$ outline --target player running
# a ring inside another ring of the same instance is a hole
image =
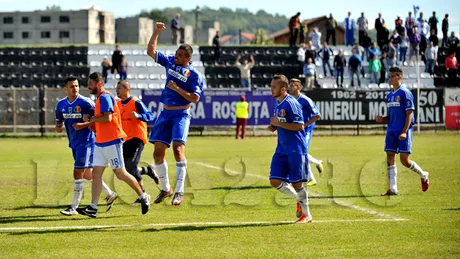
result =
[[[94,133],[89,129],[90,123],[82,121],[83,114],[94,114],[94,103],[91,99],[84,97],[79,94],[79,83],[76,77],[71,76],[64,80],[64,91],[68,96],[58,101],[55,111],[56,115],[56,125],[55,130],[60,134],[63,130],[62,128],[64,124],[69,141],[69,146],[72,150],[72,154],[74,159],[74,193],[71,206],[64,210],[60,211],[61,214],[68,216],[77,215],[77,209],[81,200],[84,188],[84,179],[92,181],[92,167],[94,147]],[[118,197],[116,193],[110,190],[106,183],[102,181],[102,188],[106,196],[107,206],[107,211],[110,210],[113,203]]]
[[[403,72],[400,68],[396,67],[389,68],[390,74],[390,82],[392,89],[387,96],[388,116],[384,117],[380,116],[376,116],[376,121],[380,123],[388,123],[384,149],[387,155],[387,169],[390,187],[387,191],[381,194],[381,196],[398,195],[397,182],[397,169],[395,163],[396,154],[399,153],[401,163],[406,167],[417,173],[421,178],[422,192],[428,191],[429,185],[429,173],[425,171],[413,161],[408,158],[411,153],[412,143],[412,127],[414,123],[414,108],[413,96],[410,90],[401,84]]]

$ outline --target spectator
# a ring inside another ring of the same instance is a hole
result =
[[[388,45],[389,37],[390,34],[388,28],[387,30],[385,22],[382,26],[382,27],[377,34],[377,43],[381,51],[386,50],[387,50]]]
[[[387,61],[388,69],[391,67],[393,67],[396,63],[397,58],[396,49],[393,43],[390,42],[389,44],[387,57]]]
[[[431,32],[431,34],[428,40],[433,43],[434,47],[436,50],[437,53],[438,49],[439,39],[434,29],[432,29]]]
[[[299,18],[301,13],[299,11],[298,13],[290,18],[288,25],[290,32],[289,46],[292,47],[296,46],[296,43],[298,35],[298,31],[300,23],[300,18]]]
[[[353,45],[352,51],[355,50],[357,55],[359,55],[361,58],[365,53],[365,52],[364,48],[357,43],[355,41],[354,47]]]
[[[251,76],[250,70],[254,67],[255,63],[254,60],[254,56],[250,56],[251,61],[249,64],[248,60],[244,60],[243,64],[240,63],[241,56],[239,55],[237,58],[235,65],[236,67],[240,69],[240,76],[241,80],[242,88],[246,88],[251,89],[251,84],[250,80]]]
[[[371,78],[370,82],[373,83],[378,84],[379,82],[379,78],[380,72],[382,68],[382,65],[379,59],[378,60],[378,55],[374,55],[373,58],[372,62],[369,65],[370,72],[371,74]]]
[[[445,62],[445,66],[448,76],[449,81],[448,82],[448,86],[453,87],[458,87],[457,78],[458,66],[458,62],[456,58],[456,53],[455,51],[451,51],[449,56],[446,58]]]
[[[369,49],[369,70],[372,65],[371,63],[374,62],[374,56],[377,56],[377,58],[380,54],[380,52],[375,42],[374,41]]]
[[[335,56],[333,64],[334,69],[336,72],[336,82],[338,87],[342,87],[343,89],[343,79],[344,69],[346,66],[346,60],[344,56],[343,57],[343,53],[342,49],[339,49],[338,54]],[[339,85],[339,77],[341,78],[340,83]]]
[[[333,72],[329,62],[330,58],[333,54],[333,50],[328,47],[327,42],[324,42],[323,44],[323,48],[320,49],[318,53],[318,54],[320,58],[321,56],[324,75],[326,78],[327,76],[326,66],[328,67],[330,72],[331,76],[333,76]]]
[[[214,53],[214,62],[216,62],[220,61],[221,49],[220,39],[219,35],[219,31],[216,31],[216,33],[213,39],[212,44],[213,49]]]
[[[360,44],[361,44],[363,36],[364,36],[364,32],[367,32],[368,28],[368,19],[364,16],[364,12],[362,12],[360,18],[358,18],[357,23],[359,31],[359,38],[358,40]]]
[[[326,42],[329,43],[329,39],[332,35],[332,43],[335,47],[336,45],[336,34],[337,22],[334,18],[332,13],[331,12],[329,18],[327,18],[326,23]],[[320,45],[320,44],[321,43],[317,44]],[[320,48],[318,47],[317,47],[318,49]]]
[[[299,32],[299,43],[305,43],[306,41],[306,33],[308,29],[306,23],[300,23]]]
[[[360,73],[362,66],[362,60],[360,56],[361,55],[358,55],[355,49],[352,49],[352,55],[349,59],[348,64],[350,74],[351,86],[352,87],[354,87],[354,75],[356,75],[357,79],[357,83],[358,87],[361,87],[359,73]]]
[[[115,74],[115,70],[116,68],[118,74],[120,71],[118,69],[119,65],[121,61],[121,58],[122,54],[119,45],[114,46],[116,47],[115,51],[112,53],[111,72],[113,74]]]
[[[407,52],[408,48],[410,44],[409,38],[406,34],[406,32],[407,31],[403,30],[401,35],[399,36],[401,37],[400,52],[399,60],[402,66],[406,62]]]
[[[345,33],[345,45],[348,46],[348,45],[353,46],[354,42],[354,36],[355,20],[352,18],[351,13],[352,12],[348,12],[348,16],[346,17],[344,21]]]
[[[431,30],[434,30],[435,34],[437,35],[438,32],[437,25],[439,22],[438,18],[436,16],[436,12],[433,11],[433,16],[429,18],[428,22],[428,26],[429,25]]]
[[[428,24],[422,19],[421,19],[419,24],[418,25],[418,30],[421,35],[422,41],[423,41],[427,42],[430,35],[430,28]]]
[[[297,50],[297,60],[299,64],[300,68],[300,71],[304,71],[303,70],[305,64],[306,52],[306,45],[305,43],[301,43],[301,47]]]
[[[404,29],[404,22],[401,17],[402,16],[398,14],[397,19],[395,21],[395,29],[397,30],[398,34],[402,34],[402,32]]]
[[[418,64],[419,58],[419,52],[420,48],[421,36],[418,32],[417,27],[414,27],[413,29],[413,33],[410,37],[409,35],[410,46],[409,65],[413,64],[412,63],[412,56],[414,56],[415,54],[416,60],[416,64]]]
[[[448,40],[449,48],[449,50],[454,51],[458,50],[457,49],[457,45],[459,44],[459,40],[458,37],[455,36],[455,31],[454,33],[452,30],[451,35]]]
[[[394,64],[399,65],[399,57],[400,50],[401,38],[397,31],[398,30],[394,30],[392,36],[390,36],[389,43],[390,41],[391,45],[392,43],[395,50],[395,60]]]
[[[176,18],[173,18],[171,22],[172,36],[172,44],[175,45],[179,45],[178,38],[178,33],[180,33],[180,43],[184,43],[184,29],[180,24],[180,20],[181,16],[178,12],[175,17]]]
[[[420,12],[419,14],[419,18],[417,18],[417,24],[423,23],[422,22],[422,21],[425,22],[426,22],[426,21],[423,16],[424,16],[423,13],[424,12]]]
[[[388,56],[387,52],[383,51],[380,59],[381,65],[380,74],[380,78],[378,82],[378,84],[381,84],[386,82],[388,72],[389,68],[389,66],[387,62],[388,60]]]
[[[406,17],[405,25],[406,31],[407,36],[409,37],[411,36],[413,32],[413,28],[416,27],[416,21],[414,17],[412,16],[412,12],[409,12],[408,15],[408,17]]]
[[[313,89],[315,84],[315,80],[317,80],[317,75],[316,66],[313,62],[313,59],[308,57],[307,62],[304,67],[304,72],[306,83],[306,89]]]
[[[372,41],[370,37],[369,37],[367,32],[364,32],[363,39],[361,43],[360,44],[364,49],[365,50],[365,54],[362,57],[362,59],[366,58],[367,61],[369,61],[369,48],[371,47]]]
[[[309,34],[310,35],[308,35],[316,49],[322,48],[321,47],[321,35],[323,35],[319,31],[318,27],[313,27]]]
[[[448,47],[448,33],[449,27],[448,14],[446,14],[445,17],[442,22],[442,30],[443,36],[442,47]]]
[[[316,63],[316,50],[315,46],[314,46],[312,41],[310,40],[308,43],[308,45],[305,52],[305,60],[308,60],[310,58],[312,59],[313,63]]]
[[[102,70],[102,75],[104,79],[104,83],[106,84],[107,82],[108,72],[109,70],[112,66],[111,62],[108,59],[108,57],[104,57],[103,61],[101,62]]]
[[[246,97],[241,95],[240,100],[240,101],[236,103],[235,115],[236,119],[236,134],[235,138],[238,139],[240,126],[241,128],[241,139],[244,139],[246,130],[246,126],[249,113],[249,105],[247,101],[246,103]]]
[[[432,76],[434,73],[434,68],[436,63],[437,57],[437,51],[435,47],[433,42],[431,41],[429,44],[428,48],[425,51],[425,61],[426,59],[425,68],[425,72],[430,73]]]
[[[383,28],[384,23],[385,25],[385,21],[382,17],[382,15],[380,12],[378,15],[378,18],[375,19],[375,28],[377,32],[377,35]]]
[[[119,65],[118,66],[120,81],[122,80],[126,80],[127,78],[128,62],[127,64],[126,59],[124,55],[121,56],[121,61]]]

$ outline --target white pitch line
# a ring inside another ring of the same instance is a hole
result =
[[[90,229],[98,229],[121,228],[136,228],[159,227],[173,227],[196,226],[247,226],[249,227],[255,225],[268,225],[291,224],[297,224],[293,221],[256,221],[252,222],[195,222],[173,223],[142,224],[125,224],[115,225],[71,226],[60,226],[38,227],[12,227],[0,228],[0,232],[15,231],[35,231],[58,230],[67,230]],[[339,220],[313,220],[313,223],[342,223],[365,222],[390,222],[401,221],[404,219],[367,219],[345,220]]]
[[[393,220],[400,221],[406,220],[408,219],[402,218],[400,218],[389,214],[383,213],[370,209],[347,203],[343,201],[339,201],[332,198],[328,198],[328,201],[332,201],[342,206],[360,211],[372,215],[384,218],[388,218]],[[242,175],[244,174],[243,173],[237,171],[231,170],[229,170],[216,166],[200,162],[195,162],[195,164],[205,167],[222,171],[225,171],[233,174]],[[243,175],[257,178],[265,180],[268,180],[268,177],[252,174],[245,174]],[[324,196],[324,194],[309,191],[309,193],[313,194],[316,196]]]

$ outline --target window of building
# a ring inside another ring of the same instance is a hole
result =
[[[60,23],[69,23],[70,21],[70,17],[68,16],[60,16],[59,19]]]
[[[49,32],[51,31],[42,31],[41,34],[41,38],[50,38],[51,33]]]
[[[13,24],[13,21],[14,23],[13,17],[3,17],[3,23],[6,24]]]
[[[59,34],[59,38],[69,38],[70,36],[70,35],[69,31],[60,31]]]
[[[22,37],[23,39],[27,39],[31,36],[29,36],[29,32],[22,32]]]
[[[50,23],[51,21],[51,17],[49,16],[41,16],[41,23]]]
[[[13,32],[4,32],[3,34],[3,38],[6,39],[13,39],[14,37],[14,36]]]
[[[22,23],[24,24],[28,24],[29,22],[29,17],[22,17]]]

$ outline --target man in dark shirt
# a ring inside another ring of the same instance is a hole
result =
[[[354,75],[356,75],[359,88],[361,85],[360,83],[359,72],[361,70],[362,66],[362,62],[361,58],[357,53],[355,49],[353,49],[352,52],[352,56],[349,58],[348,65],[350,73],[351,87],[354,87]]]
[[[448,45],[448,33],[449,27],[448,14],[446,14],[445,17],[442,22],[442,30],[443,36],[442,47],[447,47]]]
[[[119,45],[116,45],[116,49],[113,53],[112,56],[112,60],[111,73],[114,74],[116,68],[117,72],[117,73],[121,72],[117,70],[119,70],[119,66],[121,62],[121,56],[122,56]]]
[[[291,17],[289,21],[288,28],[289,26],[290,33],[289,46],[292,47],[296,46],[296,42],[298,37],[298,29],[300,25],[300,18],[299,18],[301,13],[299,11],[296,15]]]
[[[336,71],[336,82],[338,87],[343,87],[343,80],[344,68],[346,65],[346,60],[344,56],[343,57],[343,53],[342,49],[339,49],[339,51],[337,55],[335,56],[334,61],[334,68]],[[339,83],[339,75],[341,79],[340,84]]]
[[[212,45],[214,53],[214,62],[216,62],[220,61],[221,47],[220,42],[219,35],[219,31],[216,31],[216,34],[214,38],[213,39]]]
[[[335,47],[336,43],[336,35],[335,31],[337,26],[337,22],[334,18],[332,13],[331,13],[329,18],[327,18],[326,23],[326,42],[329,43],[329,39],[332,35],[332,43]]]
[[[433,12],[433,16],[429,18],[428,23],[429,27],[430,25],[430,30],[434,30],[436,35],[438,31],[437,26],[437,25],[439,21],[436,15],[436,12]]]

